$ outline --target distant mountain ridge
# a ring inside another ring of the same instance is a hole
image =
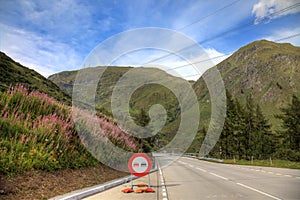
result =
[[[281,107],[288,104],[293,94],[300,96],[300,48],[287,43],[277,43],[265,40],[259,40],[242,47],[234,53],[228,58],[215,66],[220,72],[227,90],[237,99],[244,103],[247,95],[252,94],[255,102],[261,105],[263,111],[272,124],[276,127],[277,121],[273,115],[280,113],[279,107]],[[128,67],[108,67],[99,84],[105,89],[98,96],[98,103],[105,108],[109,103],[111,93],[115,84],[122,75],[132,68]],[[202,78],[199,78],[193,85],[203,111],[202,119],[209,119],[210,108],[209,101],[209,95],[207,87]],[[68,71],[51,75],[49,79],[58,85],[62,90],[71,95],[72,91],[72,87],[77,71]],[[134,98],[140,102],[134,101],[140,107],[144,106],[142,101],[146,101],[145,105],[149,105],[153,99],[159,97],[163,101],[162,95],[152,96],[155,92],[144,95],[145,91],[139,90],[138,94]],[[168,101],[165,105],[174,103],[174,101],[169,101],[169,98],[164,98]],[[171,112],[177,112],[173,117],[178,115],[175,105]]]
[[[148,74],[156,74],[156,77],[161,77],[165,81],[172,80],[174,84],[179,86],[183,79],[175,77],[169,74],[162,70],[155,68],[145,68],[141,67],[137,68],[129,67],[124,67],[108,66],[103,73],[99,81],[97,91],[95,102],[96,104],[96,108],[100,109],[103,112],[111,112],[111,96],[114,88],[117,83],[122,76],[130,70],[136,70],[144,72],[144,80],[148,80]],[[168,113],[169,121],[173,121],[175,119],[178,107],[178,102],[174,94],[169,90],[166,87],[155,84],[147,84],[137,89],[132,95],[130,102],[130,109],[133,115],[141,109],[145,109],[147,111],[150,106],[154,104],[161,104],[166,108]],[[49,76],[49,80],[53,81],[56,84],[64,91],[70,95],[72,95],[73,90],[73,86],[78,70],[74,71],[66,71],[62,72]],[[130,85],[137,81],[143,81],[143,78],[139,76],[137,79],[132,80],[128,80],[127,85]],[[104,66],[94,67],[94,70],[101,70]],[[136,80],[139,78],[141,78],[140,80]]]
[[[300,97],[300,48],[287,43],[277,43],[265,40],[259,40],[251,43],[241,48],[230,56],[230,57],[218,64],[216,67],[220,72],[226,88],[232,95],[243,103],[244,103],[247,95],[251,94],[255,102],[261,106],[264,113],[275,127],[278,121],[274,118],[274,114],[278,114],[280,111],[280,107],[287,105],[290,101],[293,94]],[[200,99],[208,98],[208,91],[202,77],[193,85]]]
[[[273,116],[280,113],[280,108],[289,104],[293,94],[300,97],[300,48],[287,43],[277,43],[265,40],[259,40],[242,47],[225,60],[215,66],[219,71],[223,79],[225,88],[244,105],[247,96],[251,94],[255,103],[260,105],[264,114],[269,120],[273,130],[277,130],[280,125],[280,121]],[[3,53],[0,53],[0,69],[1,75],[0,90],[5,91],[10,84],[20,83],[33,90],[38,90],[47,94],[61,101],[71,102],[71,98],[73,89],[73,85],[78,71],[66,71],[51,75],[48,80],[36,72],[25,67],[14,61]],[[161,104],[166,108],[168,117],[166,126],[161,130],[162,136],[159,140],[167,142],[172,139],[180,123],[180,108],[177,100],[174,94],[165,87],[155,84],[147,84],[137,89],[132,95],[129,107],[131,115],[136,119],[142,109],[147,113],[152,104]],[[117,67],[109,66],[104,72],[98,84],[96,99],[96,107],[99,111],[107,114],[111,114],[111,96],[115,85],[129,70],[136,69],[131,67]],[[209,93],[202,77],[194,83],[191,82],[198,97],[201,114],[201,119],[200,124],[207,127],[210,116],[210,106]],[[174,77],[161,70],[152,68],[139,68],[144,71],[146,77],[148,73],[157,73],[164,81],[168,81]],[[181,82],[179,77],[178,80],[172,79],[178,88]]]
[[[13,86],[17,84],[20,84],[32,90],[37,90],[41,92],[45,93],[54,98],[62,102],[69,104],[71,103],[71,97],[64,92],[55,84],[35,71],[26,67],[15,61],[8,56],[4,53],[0,51],[0,72],[1,76],[0,81],[0,91],[6,91],[9,86]]]

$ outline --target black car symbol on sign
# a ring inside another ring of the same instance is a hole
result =
[[[147,167],[147,163],[141,163],[141,167]]]

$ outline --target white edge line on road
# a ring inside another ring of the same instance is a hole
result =
[[[282,200],[280,198],[276,197],[264,192],[251,187],[243,184],[241,183],[236,183],[236,184],[248,189],[252,190],[259,193],[269,197],[277,200]]]
[[[224,180],[230,180],[228,178],[218,175],[214,173],[210,172],[210,174],[220,178]]]
[[[166,187],[165,184],[164,180],[163,173],[160,167],[159,166],[160,177],[161,175],[160,179],[161,177],[162,192],[162,198],[163,196],[162,200],[168,200]]]
[[[197,167],[196,169],[201,170],[199,171],[207,172],[207,171],[201,168]]]

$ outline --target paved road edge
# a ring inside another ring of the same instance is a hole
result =
[[[110,181],[103,184],[93,186],[77,190],[71,192],[66,194],[57,196],[49,199],[50,200],[75,200],[82,199],[89,196],[99,193],[112,188],[123,184],[131,181],[131,176],[128,176],[126,177]],[[140,177],[132,176],[133,181],[134,180],[139,178]],[[158,170],[159,169],[154,169],[149,173],[152,173]]]

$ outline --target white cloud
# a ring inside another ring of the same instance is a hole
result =
[[[201,75],[208,69],[214,66],[225,59],[230,56],[220,52],[212,48],[204,49],[203,54],[199,55],[196,57],[191,57],[187,60],[184,60],[176,55],[165,51],[149,49],[142,49],[137,51],[131,52],[121,57],[111,65],[124,66],[141,66],[156,67],[166,71],[172,75],[181,77],[188,80],[198,80]],[[151,60],[155,60],[153,62],[149,63],[146,62]],[[170,55],[167,57],[163,57],[167,54]],[[156,60],[156,58],[164,58],[162,59]]]
[[[0,24],[0,50],[6,53],[15,60],[19,62],[25,66],[35,70],[44,76],[47,77],[52,74],[67,69],[74,69],[79,68],[82,61],[80,57],[70,46],[63,43],[53,41],[44,37],[41,37],[32,32],[27,31],[19,29],[2,24]]]
[[[297,0],[261,0],[253,6],[252,10],[252,14],[254,14],[256,18],[255,23],[259,23],[263,20],[269,20],[281,17],[286,15],[293,14],[300,12],[300,6],[290,9],[288,7],[292,6],[300,2]]]
[[[194,41],[179,33],[165,29],[151,28],[147,28],[143,29],[138,29],[130,31],[127,31],[113,37],[97,46],[86,60],[84,66],[105,66],[109,65],[126,66],[149,66],[151,67],[156,66],[160,68],[165,69],[172,75],[180,76],[183,78],[197,80],[200,76],[203,73],[208,69],[227,57],[223,54],[212,48],[203,49],[196,43]],[[217,57],[216,59],[211,59]]]
[[[264,39],[273,41],[277,41],[279,39],[281,40],[277,42],[283,43],[282,42],[286,43],[290,43],[296,46],[300,46],[300,35],[298,35],[300,33],[300,27],[296,28],[290,29],[278,29],[274,31],[271,35],[264,38]],[[296,35],[298,36],[289,38],[285,39],[282,39],[294,35]]]

